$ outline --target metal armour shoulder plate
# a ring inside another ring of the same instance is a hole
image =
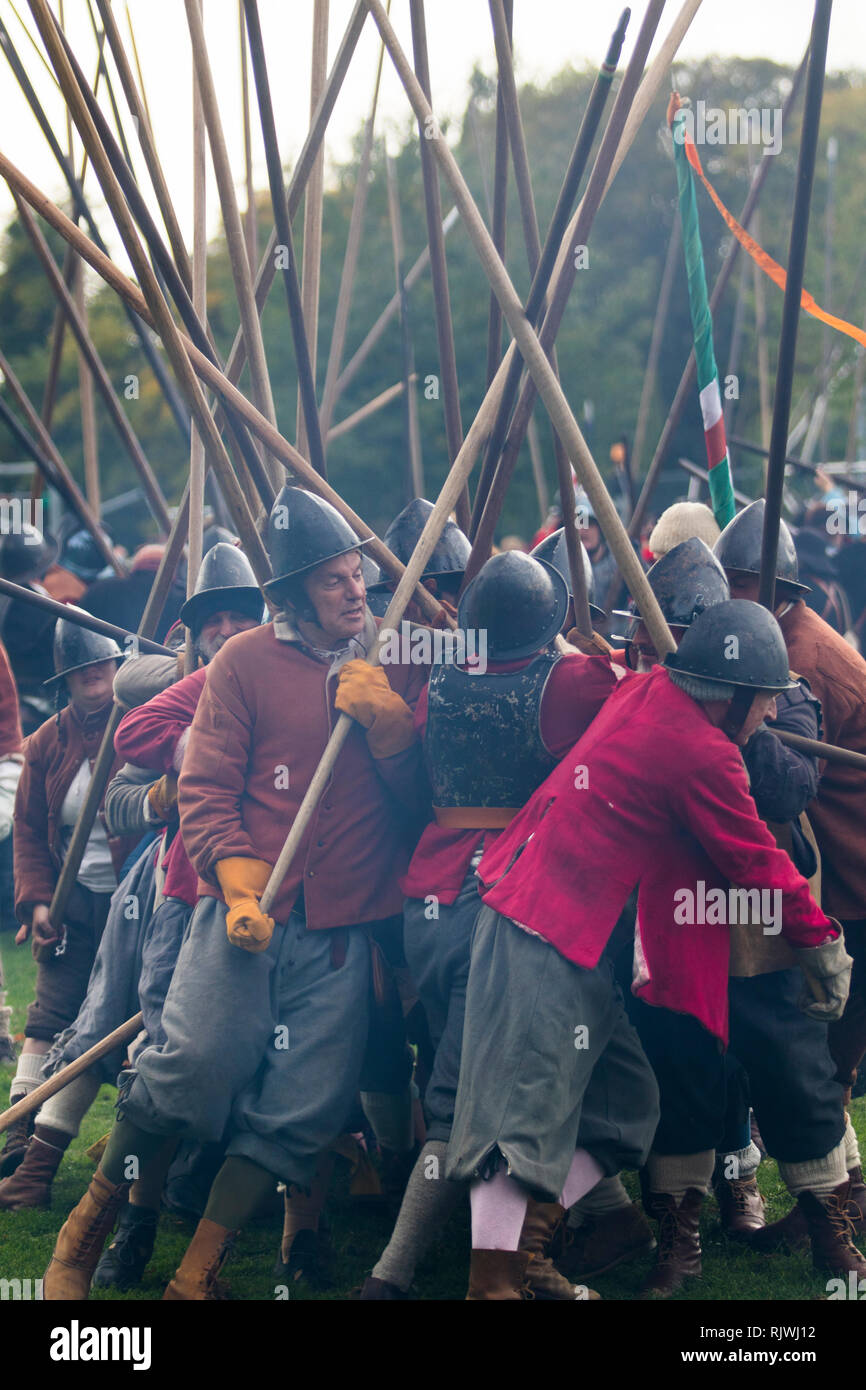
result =
[[[519,671],[471,675],[453,664],[439,664],[429,680],[425,751],[435,805],[445,807],[478,806],[521,808],[556,764],[543,742],[540,730],[541,704],[546,684],[560,655],[544,652]]]

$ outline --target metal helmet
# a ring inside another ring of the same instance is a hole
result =
[[[260,619],[263,611],[263,598],[250,563],[242,551],[232,544],[218,540],[203,556],[193,593],[180,610],[181,621],[197,636],[206,621],[217,612],[237,611],[247,614],[252,618]]]
[[[202,555],[206,553],[219,543],[225,543],[237,547],[238,537],[226,527],[214,524],[204,529],[202,537]]]
[[[0,536],[0,575],[9,581],[23,583],[31,579],[41,578],[55,561],[58,551],[57,543],[48,533],[43,534],[37,527],[25,522],[13,532],[9,532]]]
[[[487,635],[487,655],[492,660],[510,660],[530,656],[544,649],[560,632],[568,607],[569,599],[567,587],[559,571],[549,564],[518,551],[509,551],[491,557],[464,591],[458,606],[458,627],[463,630],[485,630]]]
[[[714,554],[725,570],[736,570],[756,576],[760,574],[761,550],[765,508],[765,499],[758,499],[740,511],[724,529],[714,547]],[[776,572],[776,579],[797,594],[809,593],[809,587],[799,582],[797,556],[792,533],[784,521],[780,519]]]
[[[106,561],[89,531],[82,529],[78,529],[68,535],[61,548],[59,562],[63,567],[87,583],[93,582],[106,567]],[[110,545],[112,538],[105,528],[99,527],[104,538]]]
[[[677,651],[666,656],[664,664],[670,669],[703,679],[759,690],[783,690],[793,688],[797,683],[790,678],[788,655],[783,635],[775,617],[761,605],[750,601],[730,599],[713,605],[697,616],[684,634]]]
[[[707,608],[730,599],[730,589],[723,567],[703,540],[693,537],[673,547],[650,568],[646,577],[667,622],[672,626],[688,627]],[[628,642],[634,639],[641,617],[633,606],[630,610],[613,610],[615,616],[631,619],[631,628],[624,640]]]
[[[358,549],[368,542],[361,540],[337,510],[328,502],[297,486],[284,485],[274,502],[268,521],[266,546],[275,577],[265,585],[265,593],[272,594],[286,580],[304,574],[325,561]]]
[[[531,557],[544,561],[552,566],[560,573],[568,588],[569,596],[573,599],[569,562],[564,528],[559,528],[536,545],[530,553]],[[596,621],[604,622],[606,618],[604,611],[595,604],[595,586],[592,565],[585,547],[578,538],[591,617]]]
[[[53,656],[55,675],[44,682],[47,687],[53,685],[71,672],[109,660],[123,661],[124,654],[114,639],[81,626],[70,620],[59,618],[54,629]]]
[[[461,529],[450,518],[446,523],[434,548],[425,565],[421,579],[458,579],[463,574],[471,552],[471,543]],[[430,515],[434,504],[423,498],[415,498],[391,522],[385,533],[383,542],[403,564],[407,564]],[[379,581],[378,588],[392,588],[392,580],[385,578]]]

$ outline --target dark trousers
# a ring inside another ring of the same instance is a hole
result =
[[[87,991],[88,983],[108,914],[112,895],[108,893],[95,893],[77,882],[71,893],[64,923],[65,931],[59,950],[38,966],[35,1001],[27,1009],[25,1037],[49,1041],[75,1021]]]

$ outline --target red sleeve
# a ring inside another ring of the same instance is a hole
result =
[[[814,947],[836,932],[833,925],[812,898],[807,881],[797,871],[787,853],[779,849],[764,822],[758,817],[738,748],[731,742],[728,751],[714,748],[712,760],[684,779],[675,790],[676,814],[698,840],[721,873],[736,887],[781,892],[782,934],[793,947]]]
[[[207,676],[206,668],[202,668],[193,672],[144,704],[127,713],[122,720],[115,735],[115,749],[119,757],[125,761],[165,773],[173,770],[173,758],[180,736],[192,723]]]
[[[542,739],[549,752],[560,759],[584,733],[618,682],[607,658],[602,656],[586,656],[576,653],[563,656],[554,668],[546,685],[541,708],[540,725]]]

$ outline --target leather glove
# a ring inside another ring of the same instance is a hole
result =
[[[150,786],[147,795],[147,800],[154,815],[164,822],[168,822],[176,813],[177,809],[178,789],[178,778],[174,772],[165,774]]]
[[[799,1008],[808,1016],[823,1022],[832,1022],[841,1018],[848,997],[853,961],[846,951],[843,932],[836,921],[833,926],[839,927],[839,936],[816,947],[795,949],[795,954],[804,973],[807,989],[799,999]]]
[[[367,730],[367,740],[372,756],[377,759],[388,758],[408,748],[416,739],[412,711],[404,700],[392,690],[384,670],[361,659],[353,659],[340,669],[335,703],[338,710],[351,716]]]
[[[603,636],[593,631],[590,637],[586,637],[577,627],[573,627],[566,635],[565,641],[586,655],[594,655],[598,654],[608,656],[613,653],[614,649]]]
[[[256,859],[235,857],[219,861],[215,867],[215,872],[229,910],[226,922],[228,937],[231,943],[245,950],[256,953],[268,948],[274,929],[274,919],[260,911],[259,900],[272,873],[272,865]]]

